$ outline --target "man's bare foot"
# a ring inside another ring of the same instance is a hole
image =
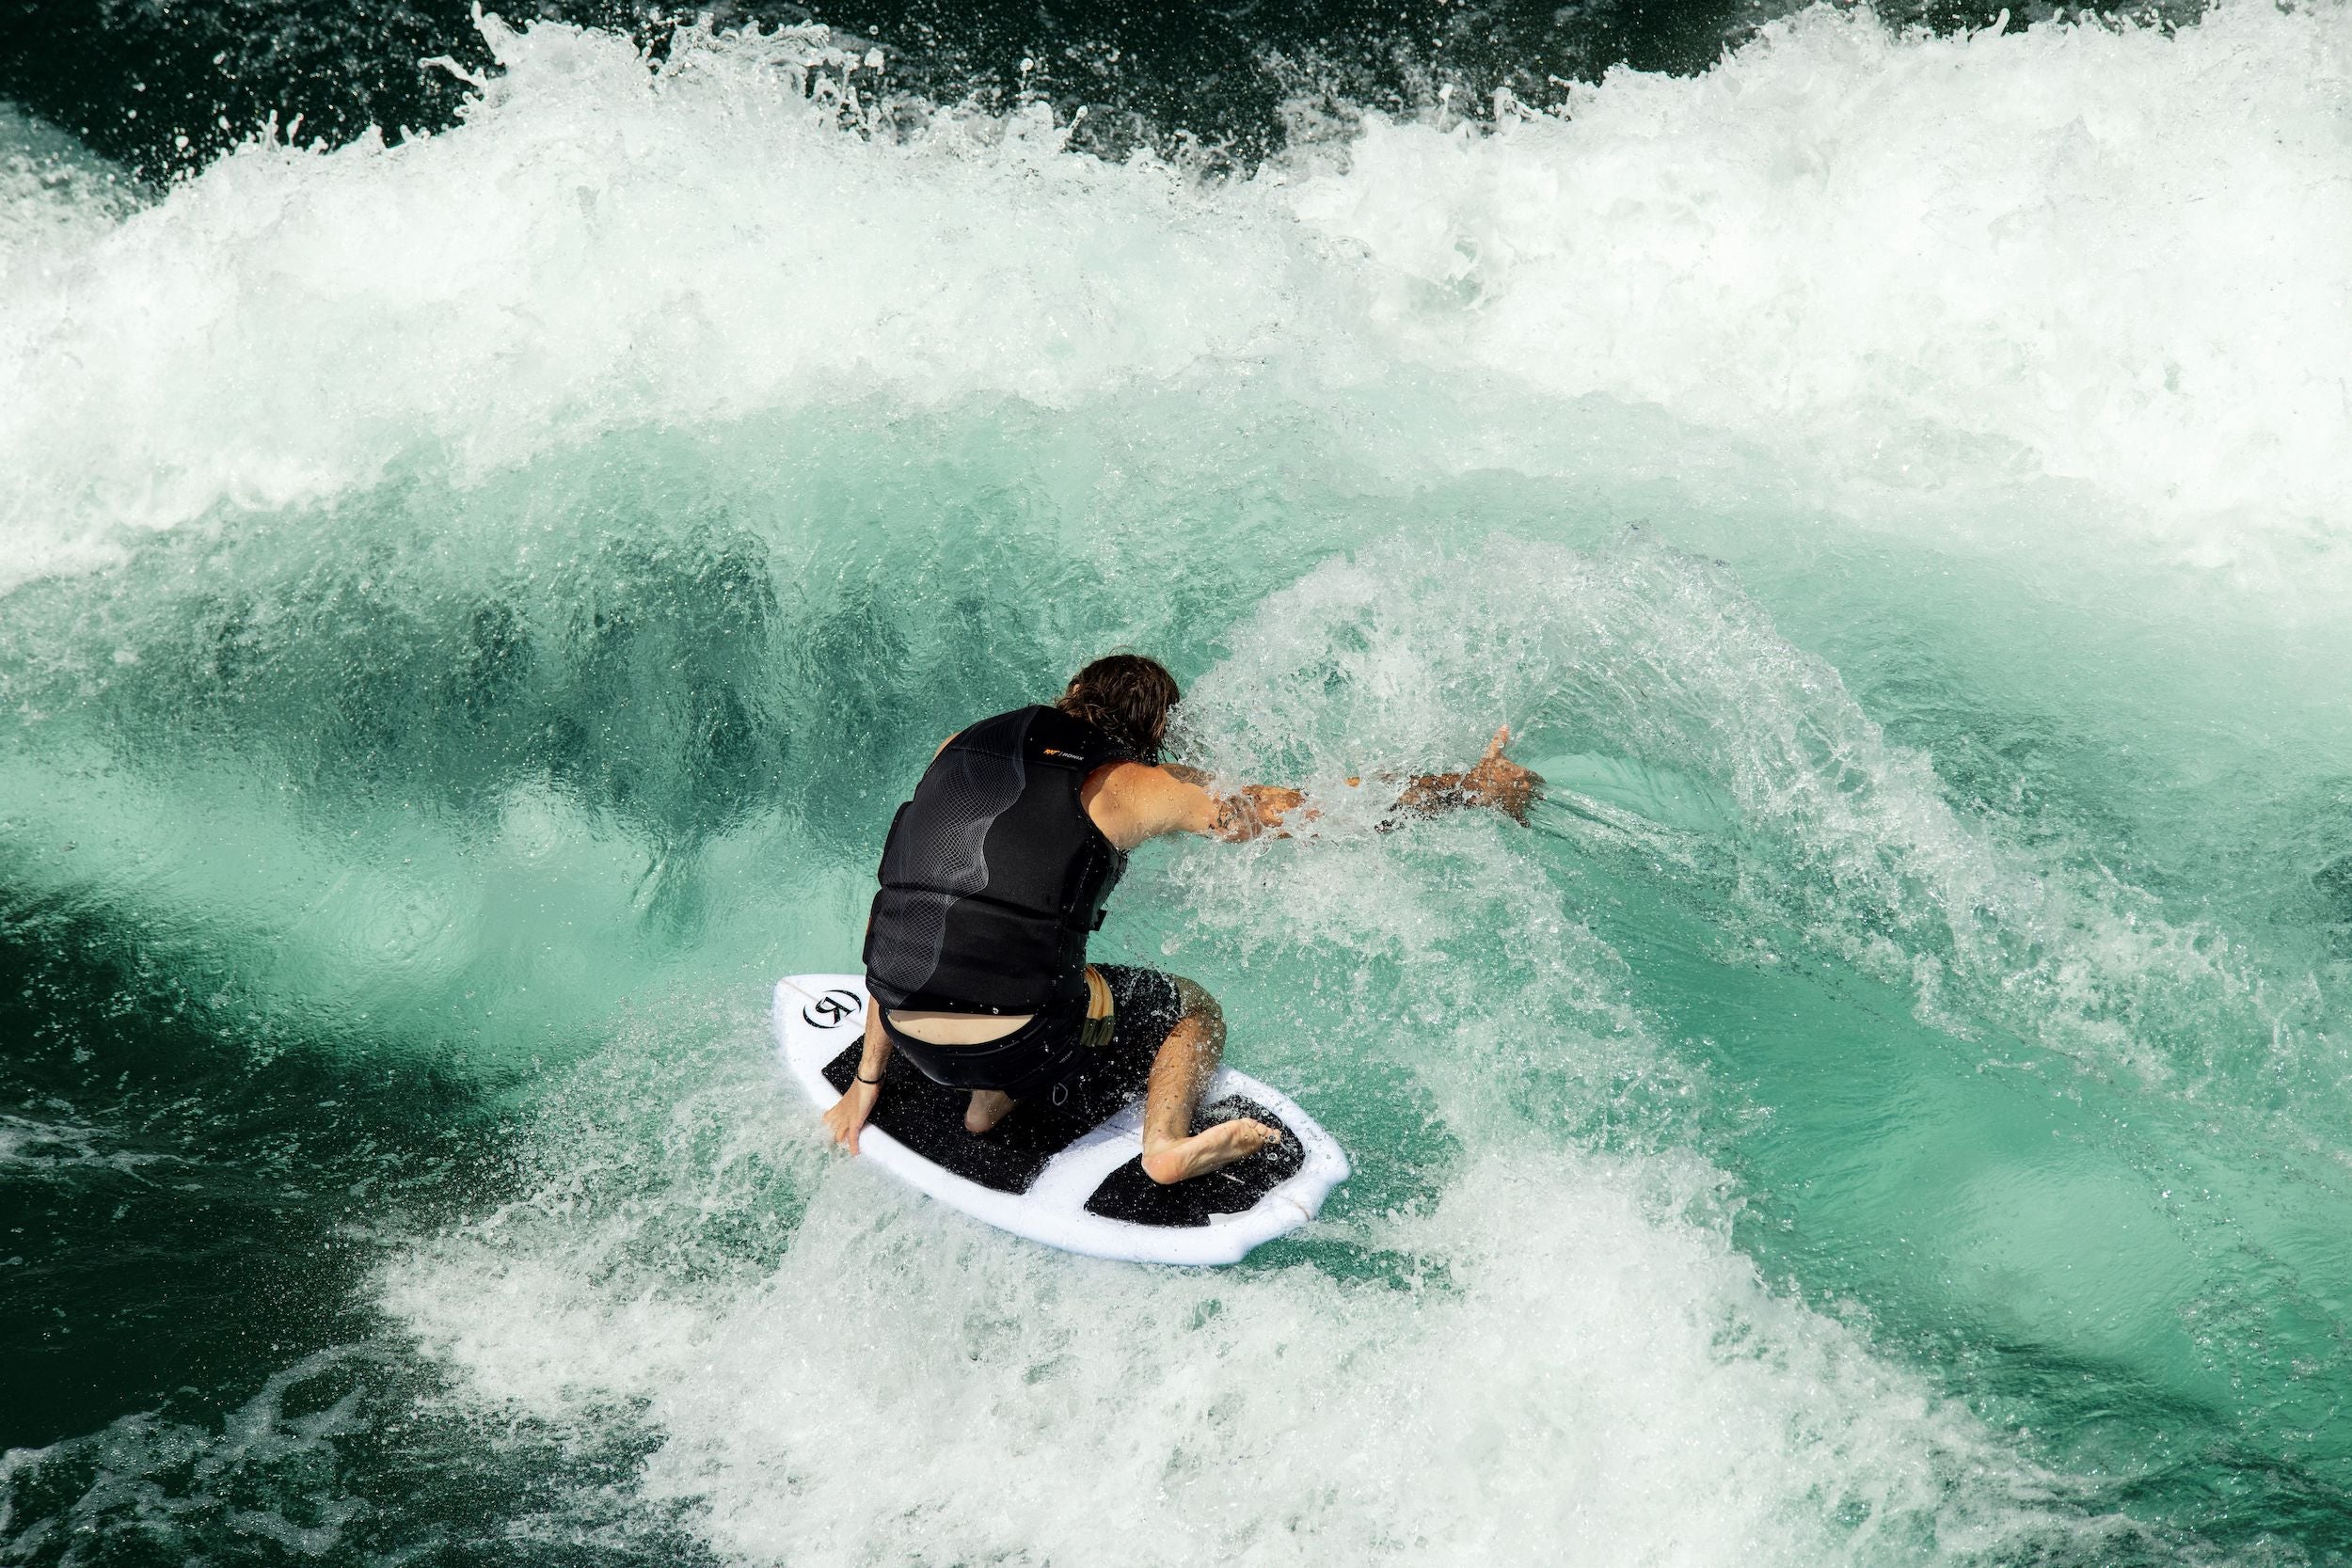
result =
[[[973,1093],[964,1117],[964,1124],[968,1132],[977,1135],[990,1132],[1016,1103],[1009,1095],[997,1090],[977,1090]]]
[[[1279,1130],[1255,1120],[1237,1118],[1217,1123],[1200,1132],[1144,1153],[1140,1162],[1145,1172],[1155,1183],[1169,1184],[1208,1173],[1242,1160],[1280,1139]]]

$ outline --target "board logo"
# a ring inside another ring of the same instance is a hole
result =
[[[828,1029],[839,1026],[859,1010],[858,1000],[854,993],[841,989],[834,989],[803,1009],[803,1019],[812,1028]]]

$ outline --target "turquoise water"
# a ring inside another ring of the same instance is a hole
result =
[[[1808,10],[1684,78],[1619,70],[1552,112],[1333,120],[1245,174],[1076,153],[1049,105],[874,109],[866,64],[806,34],[686,36],[657,70],[612,34],[485,26],[504,67],[453,129],[325,149],[261,138],[156,193],[26,119],[12,125],[0,265],[0,955],[5,953],[0,1561],[1003,1561],[2328,1562],[2352,1555],[2352,1132],[2344,997],[2352,942],[2346,527],[2352,527],[2352,10],[2227,6],[2179,30],[2101,23],[1931,38]],[[1116,645],[1154,651],[1185,679],[1182,751],[1228,776],[1303,784],[1328,810],[1302,839],[1141,854],[1100,952],[1189,974],[1224,1000],[1237,1064],[1292,1090],[1348,1146],[1358,1172],[1315,1225],[1226,1272],[1146,1271],[1061,1257],[977,1227],[833,1155],[771,1063],[763,1006],[775,974],[851,966],[881,831],[937,740]],[[1344,776],[1457,764],[1502,721],[1553,788],[1532,828],[1462,816],[1384,835]]]

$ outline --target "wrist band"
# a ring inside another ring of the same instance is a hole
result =
[[[853,1070],[853,1077],[856,1082],[878,1087],[882,1082],[882,1078],[876,1078],[868,1079]]]

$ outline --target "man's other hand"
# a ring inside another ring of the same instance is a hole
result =
[[[854,1079],[848,1091],[834,1105],[824,1113],[822,1120],[828,1133],[852,1155],[857,1153],[860,1132],[868,1119],[879,1096],[880,1085]]]

